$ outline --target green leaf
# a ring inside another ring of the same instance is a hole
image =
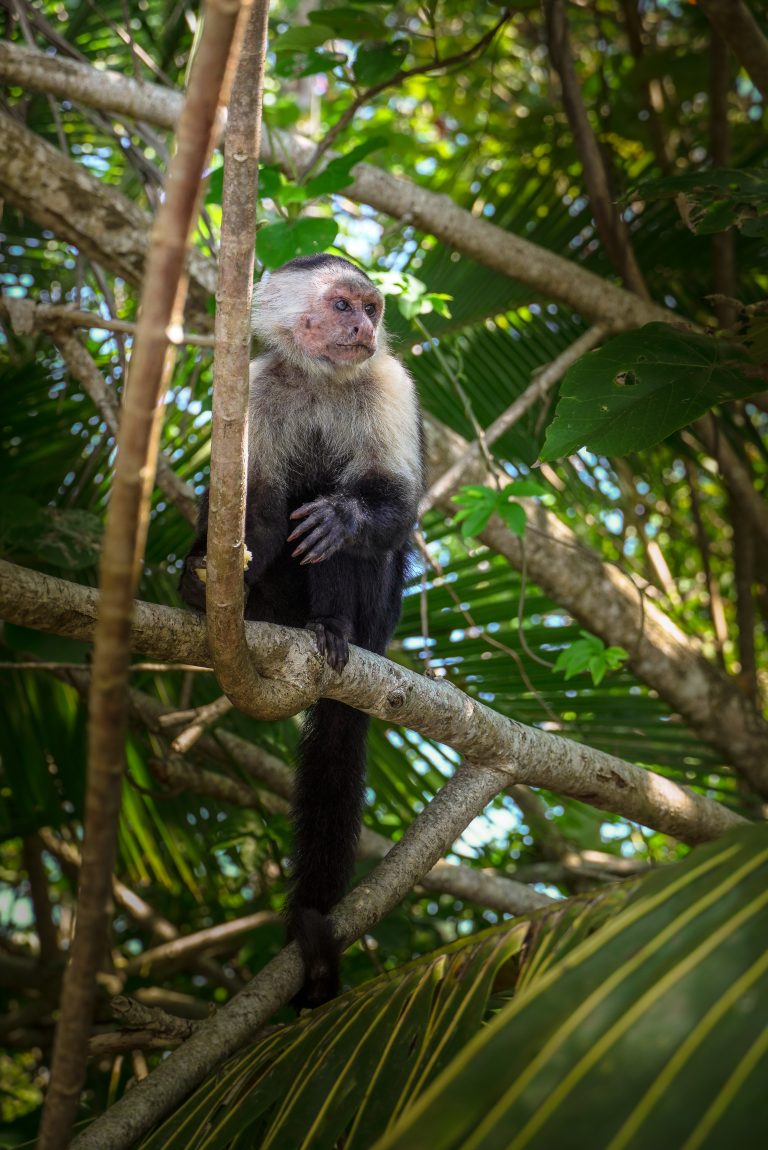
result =
[[[374,86],[388,81],[400,71],[403,61],[409,50],[409,42],[406,38],[387,42],[381,42],[362,46],[358,49],[353,67],[355,78],[362,86]]]
[[[336,36],[334,30],[328,23],[313,23],[308,25],[294,26],[278,36],[270,46],[277,54],[289,51],[301,51],[308,52]]]
[[[601,683],[607,671],[618,669],[629,656],[624,648],[616,646],[606,647],[601,639],[584,631],[580,631],[581,638],[560,652],[556,660],[554,669],[556,673],[563,673],[566,681],[587,670],[590,672],[595,686]]]
[[[745,235],[754,237],[768,235],[768,171],[764,168],[737,170],[720,169],[702,172],[692,172],[643,182],[625,196],[624,201],[640,198],[649,201],[672,198],[682,199],[685,205],[684,222],[696,235],[710,234],[736,227]]]
[[[507,527],[517,536],[521,536],[525,533],[526,519],[526,515],[524,507],[520,504],[515,502],[507,502],[505,503],[498,503],[496,509],[500,517]]]
[[[459,1150],[470,1145],[477,1150],[581,1150],[586,1146],[639,1150],[650,1147],[757,1145],[753,1124],[764,1105],[765,1076],[768,1071],[768,1032],[763,1004],[768,993],[768,829],[763,825],[741,829],[694,853],[683,863],[661,869],[641,883],[627,905],[545,972],[534,977],[466,1046],[432,1085],[405,1112],[392,1130],[375,1144],[375,1150]]]
[[[332,72],[336,68],[346,62],[346,55],[338,52],[313,50],[308,52],[285,51],[278,55],[273,69],[276,76],[296,79],[313,75]]]
[[[281,221],[263,228],[256,235],[256,249],[258,257],[267,268],[275,268],[295,257],[314,254],[325,250],[333,244],[338,230],[335,221],[325,218],[304,217],[293,221]]]
[[[563,379],[554,420],[548,428],[541,458],[548,461],[567,455],[586,445],[592,452],[620,455],[652,446],[709,410],[715,404],[756,393],[765,384],[747,375],[748,355],[741,347],[711,337],[680,331],[664,323],[652,323],[637,331],[620,334],[573,365]]]
[[[271,165],[265,165],[260,167],[259,172],[259,198],[280,199],[279,193],[284,181],[281,171],[277,166]]]
[[[386,145],[386,140],[380,136],[373,136],[347,153],[330,161],[323,170],[306,184],[307,197],[313,198],[325,194],[330,194],[347,187],[352,181],[351,169],[368,155]]]
[[[389,31],[382,19],[375,13],[347,7],[325,8],[321,10],[309,13],[308,19],[313,26],[321,25],[330,28],[336,37],[353,41],[386,37]]]

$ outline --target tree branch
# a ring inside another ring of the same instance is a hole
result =
[[[262,100],[269,0],[255,0],[249,21],[232,92],[224,165],[221,239],[218,272],[208,529],[206,595],[208,638],[217,678],[225,694],[243,712],[262,719],[279,719],[306,707],[313,699],[307,697],[285,698],[284,688],[273,693],[270,681],[262,680],[251,662],[245,641],[243,611],[244,526],[247,491],[248,419],[251,310]]]
[[[85,255],[135,285],[141,285],[148,248],[151,220],[137,205],[112,186],[102,183],[85,168],[74,162],[11,116],[0,110],[0,136],[3,141],[3,162],[0,166],[0,193],[24,215],[76,247]],[[196,309],[204,314],[207,301],[215,286],[215,276],[211,262],[192,250],[189,256],[189,268],[193,280],[191,297]],[[32,188],[40,192],[38,197],[31,195]]]
[[[768,42],[747,5],[743,0],[699,0],[700,7],[712,24],[717,34],[728,43],[739,61],[748,73],[754,85],[761,93],[764,99],[768,101]]]
[[[265,966],[235,999],[197,1029],[192,1037],[75,1140],[69,1150],[126,1150],[143,1134],[174,1108],[201,1081],[241,1047],[274,1013],[298,991],[304,974],[297,944],[293,942]],[[374,927],[401,899],[420,876],[428,871],[504,783],[505,774],[489,767],[461,768],[406,831],[402,839],[366,881],[351,892],[330,916],[337,934],[345,946]]]
[[[617,330],[654,321],[671,321],[680,318],[663,308],[643,300],[580,266],[471,214],[444,195],[434,193],[363,162],[353,169],[353,182],[343,192],[349,199],[367,204],[399,220],[405,220],[477,262],[518,280],[549,299],[562,301],[580,313]],[[93,225],[107,253],[114,251],[113,261],[102,254],[99,259],[109,265],[122,258],[121,246],[132,244],[119,212],[107,207],[119,195],[18,124],[9,138],[12,147],[25,162],[10,174],[0,168],[0,187],[19,208],[38,220],[44,206],[28,203],[29,191],[45,175],[46,167],[69,174],[74,167],[83,200],[63,197],[61,227],[74,218],[85,243],[89,236],[88,215],[95,213]],[[86,90],[95,102],[94,82],[102,83],[100,107],[105,110],[131,102],[143,118],[167,124],[175,122],[179,105],[174,93],[152,93],[157,104],[146,98],[145,86],[120,76],[68,62],[66,71],[57,77],[57,92],[75,100]],[[261,150],[264,163],[276,163],[293,172],[303,170],[315,148],[305,137],[273,130],[265,132]],[[12,83],[32,72],[29,56],[14,46],[0,54],[0,77]],[[51,84],[53,68],[44,64],[33,72],[40,87]],[[106,222],[120,229],[121,245],[112,245]],[[60,231],[52,220],[44,224],[76,243],[70,231]],[[57,176],[56,188],[65,183],[64,176]],[[31,180],[28,159],[36,165]],[[134,216],[138,210],[126,200]]]
[[[646,769],[637,768],[609,754],[511,720],[470,698],[449,682],[432,680],[354,646],[342,677],[317,660],[314,642],[309,632],[270,624],[252,623],[245,626],[248,643],[261,674],[285,685],[288,693],[299,691],[336,699],[384,720],[405,725],[452,747],[472,763],[491,764],[505,775],[505,787],[513,780],[563,793],[692,843],[711,839],[744,820],[723,806]],[[0,615],[10,621],[75,638],[90,639],[99,596],[94,590],[0,561]],[[203,619],[189,612],[136,602],[131,635],[131,646],[155,658],[175,658],[210,666]]]
[[[571,53],[564,0],[545,0],[544,7],[549,51],[553,66],[559,76],[564,108],[573,133],[577,152],[581,160],[583,178],[598,233],[613,266],[629,288],[645,299],[649,298],[644,279],[636,260],[627,228],[614,203],[607,165],[590,122],[583,100]]]
[[[38,1150],[55,1150],[66,1145],[77,1110],[86,1067],[88,1032],[96,995],[96,979],[106,943],[111,883],[117,848],[117,831],[122,789],[131,614],[145,542],[160,425],[160,398],[173,366],[166,333],[170,325],[181,320],[186,293],[185,254],[198,203],[200,178],[213,145],[220,106],[226,101],[230,56],[241,6],[213,0],[206,7],[206,20],[190,76],[189,91],[179,123],[177,149],[168,171],[165,196],[152,229],[140,315],[124,405],[100,571],[101,605],[95,633],[91,687],[84,839],[75,935],[64,983],[51,1070],[51,1084],[44,1104]]]

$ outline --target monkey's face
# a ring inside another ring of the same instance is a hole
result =
[[[342,276],[325,285],[318,295],[316,306],[301,315],[294,332],[296,342],[305,353],[339,366],[352,366],[363,363],[377,351],[377,334],[383,308],[382,298],[372,286],[355,277]]]

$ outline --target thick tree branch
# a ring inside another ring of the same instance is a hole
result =
[[[83,105],[174,130],[184,103],[184,94],[157,84],[129,78],[119,73],[69,59],[62,55],[53,56],[37,49],[23,46],[8,39],[0,42],[0,82],[47,93]]]
[[[671,321],[677,317],[663,308],[646,301],[571,262],[471,214],[454,203],[448,196],[436,194],[364,162],[353,169],[353,181],[344,193],[349,199],[368,204],[390,216],[414,225],[485,266],[516,279],[548,299],[560,300],[582,314],[615,329],[640,326],[651,321]],[[119,102],[121,111],[130,103],[142,118],[167,125],[175,121],[179,105],[175,93],[153,93],[154,100],[146,99],[146,86],[110,73],[67,62],[66,71],[57,78],[57,92],[77,101],[88,93],[95,104],[94,74],[109,81],[102,83],[100,107],[109,112]],[[35,135],[17,126],[10,144],[21,157],[33,150],[36,164],[35,178],[31,182],[28,168],[16,172],[12,180],[0,168],[0,188],[24,211],[30,187],[37,185],[46,163],[61,170],[61,154],[46,144],[38,147]],[[294,172],[302,171],[310,160],[315,146],[305,138],[278,131],[265,131],[261,154],[264,162],[277,163]],[[0,77],[11,83],[33,74],[40,89],[49,91],[53,69],[45,63],[33,70],[29,51],[22,56],[16,46],[6,46],[0,58]],[[78,168],[85,209],[97,212],[95,226],[101,234],[106,230],[102,222],[107,214],[116,227],[118,220],[97,197],[97,188],[105,199],[115,192],[102,186],[82,168]],[[61,215],[72,213],[85,239],[88,235],[87,221],[79,204],[68,203],[65,196]],[[26,204],[29,214],[42,212],[42,205]],[[102,236],[106,251],[110,251],[109,236]],[[109,265],[115,262],[102,255],[101,260]],[[77,166],[67,160],[65,171]]]
[[[270,624],[247,624],[245,633],[260,672],[292,694],[297,691],[336,699],[389,722],[400,723],[451,746],[472,763],[490,764],[505,774],[505,786],[515,780],[571,796],[692,843],[714,838],[742,820],[724,807],[648,770],[637,768],[613,756],[508,719],[471,698],[450,683],[427,678],[358,648],[352,648],[351,660],[341,677],[319,662],[311,633]],[[93,590],[0,561],[0,615],[10,621],[74,638],[90,639],[99,595]],[[130,641],[134,649],[159,658],[175,658],[210,666],[203,619],[188,612],[136,602]]]
[[[765,100],[768,100],[768,40],[761,30],[747,4],[742,0],[699,0],[700,6],[712,24],[717,34],[727,42]]]
[[[184,270],[187,242],[196,214],[201,176],[213,145],[219,109],[228,96],[228,68],[241,6],[213,0],[207,5],[205,25],[191,71],[188,94],[179,123],[176,152],[169,167],[165,196],[152,228],[139,322],[125,397],[100,570],[100,608],[95,635],[89,707],[88,764],[84,838],[75,934],[64,982],[51,1070],[51,1085],[45,1101],[38,1145],[41,1150],[57,1150],[65,1145],[76,1114],[86,1067],[88,1032],[96,995],[96,978],[106,944],[112,871],[115,863],[122,788],[131,615],[144,550],[160,425],[160,398],[170,376],[172,361],[167,335],[168,327],[181,321],[187,288]]]
[[[210,488],[209,495],[206,597],[208,636],[216,674],[223,691],[240,710],[259,718],[282,718],[307,705],[309,698],[290,699],[287,711],[267,681],[261,679],[251,662],[245,640],[243,613],[244,528],[247,486],[249,372],[251,335],[251,301],[253,277],[264,66],[267,37],[268,0],[254,0],[232,91],[224,163],[221,242],[218,270]]]
[[[24,215],[74,246],[86,256],[135,285],[141,284],[149,244],[151,220],[137,205],[113,187],[103,183],[14,118],[0,111],[0,138],[2,142],[2,162],[0,166],[0,194]],[[192,251],[189,256],[190,274],[193,280],[191,298],[196,309],[204,314],[208,297],[215,287],[214,268],[199,253]]]
[[[761,794],[768,795],[768,724],[740,691],[737,684],[705,659],[697,645],[616,566],[604,563],[598,555],[581,545],[573,532],[553,514],[532,501],[524,501],[528,522],[524,543],[494,517],[481,537],[485,544],[506,557],[517,570],[526,565],[528,576],[584,625],[610,645],[624,646],[630,653],[629,665],[638,678],[656,691],[711,746]],[[440,475],[468,449],[466,440],[434,421],[427,421],[429,467]],[[476,464],[464,477],[465,483],[491,482],[482,464]],[[454,513],[447,494],[441,506]]]
[[[242,806],[288,814],[293,792],[293,771],[278,759],[222,727],[212,735],[202,736],[197,749],[215,761],[236,764],[245,772],[264,784],[273,794],[267,795],[240,781],[189,764],[177,755],[171,755],[161,763],[152,764],[153,774],[169,784]],[[550,899],[511,878],[469,866],[440,860],[420,883],[425,889],[469,899],[503,913],[515,914],[526,913],[547,904]],[[164,733],[162,718],[169,712],[154,699],[144,693],[131,690],[131,706],[144,725],[160,734]],[[358,855],[363,858],[382,859],[392,848],[392,843],[381,835],[363,826],[358,846]],[[80,687],[85,673],[79,672],[75,681]]]

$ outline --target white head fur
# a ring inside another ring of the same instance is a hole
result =
[[[380,292],[364,273],[348,261],[330,254],[296,258],[263,278],[255,289],[252,312],[252,330],[263,342],[265,349],[274,351],[311,377],[334,377],[342,381],[354,377],[365,364],[387,352],[381,321],[385,303]],[[353,307],[346,305],[350,315],[355,306],[359,314],[353,328],[344,311],[334,311],[334,305],[344,308],[343,297],[353,296]],[[323,346],[322,333],[329,333],[330,346]],[[332,341],[334,332],[347,343]],[[361,314],[361,305],[369,314]]]

